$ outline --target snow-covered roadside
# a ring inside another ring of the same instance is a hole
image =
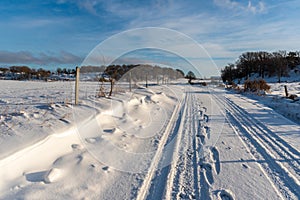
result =
[[[300,107],[300,77],[299,72],[300,66],[298,66],[293,70],[291,70],[288,77],[281,77],[281,83],[278,83],[278,77],[265,77],[264,79],[271,88],[269,92],[268,90],[264,95],[260,95],[248,93],[243,93],[246,97],[251,99],[256,100],[273,109],[277,112],[283,115],[296,123],[300,124],[300,111],[299,113]],[[287,87],[288,95],[298,95],[294,100],[286,98],[285,87]],[[248,79],[253,80],[258,80],[262,78],[257,75],[259,74],[254,74]],[[246,79],[242,79],[239,84],[239,88],[244,88],[243,84]]]
[[[256,96],[252,96],[252,98],[256,99],[265,105],[270,107],[272,108],[279,113],[299,124],[300,124],[300,82],[294,82],[290,83],[270,83],[271,89],[271,93],[270,93],[265,96],[258,97]],[[285,91],[284,86],[287,86],[288,91],[289,95],[293,94],[299,96],[295,100],[289,99],[285,97]]]
[[[80,120],[79,116],[75,116],[78,121],[87,117],[95,110],[88,106],[74,107],[72,105],[74,93],[74,82],[55,82],[21,81],[8,81],[0,80],[0,133],[0,158],[2,158],[46,138],[48,135],[62,132],[74,124],[74,113],[80,113]]]
[[[283,83],[268,83],[271,87],[270,91],[269,91],[262,95],[257,95],[257,93],[246,92],[242,92],[241,94],[247,98],[251,99],[273,109],[277,112],[289,119],[299,124],[300,124],[300,111],[299,113],[300,107],[300,82],[292,82],[290,83],[287,82]],[[292,99],[286,98],[284,85],[285,86],[287,86],[289,96],[290,95],[297,95],[298,97],[293,100]],[[243,85],[240,85],[240,88],[243,88]],[[231,92],[235,93],[235,90]],[[239,93],[241,92],[239,90],[238,93]]]
[[[15,134],[7,134],[6,137],[12,137],[7,146],[8,156],[3,152],[3,156],[0,162],[1,170],[0,176],[2,181],[0,187],[2,198],[6,199],[15,198],[27,199],[80,198],[88,197],[96,199],[125,198],[129,199],[135,196],[143,180],[144,174],[149,167],[152,157],[156,151],[162,135],[175,106],[179,103],[183,90],[175,86],[171,90],[164,86],[157,86],[150,89],[140,88],[131,93],[118,94],[110,99],[104,98],[97,99],[93,98],[82,99],[80,106],[74,107],[66,106],[65,111],[72,112],[72,122],[68,123],[60,130],[48,132],[44,129],[45,137],[40,137],[40,132],[36,132],[31,128],[32,135],[28,136],[29,142],[23,139],[19,145],[15,139],[19,136]],[[55,116],[56,107],[60,107],[62,103],[55,103],[52,110],[46,116]],[[95,94],[94,87],[87,86],[90,91],[83,95],[87,96]],[[31,127],[33,121],[29,120],[23,124],[23,128]],[[48,122],[54,127],[61,120],[57,119]],[[26,107],[26,113],[31,113],[29,109],[33,109],[40,104],[36,103],[33,107]],[[138,153],[140,156],[129,157]],[[63,82],[55,84],[63,86]],[[3,143],[9,140],[4,138]],[[40,92],[37,88],[34,92]]]

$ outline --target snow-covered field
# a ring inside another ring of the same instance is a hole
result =
[[[74,107],[74,82],[42,82],[0,81],[0,199],[225,199],[298,199],[300,195],[300,125],[282,116],[278,106],[271,105],[277,97],[281,101],[289,101],[280,97],[282,90],[281,85],[272,84],[273,96],[261,97],[246,96],[212,86],[205,87],[191,86],[185,83],[175,83],[168,85],[152,85],[147,88],[138,85],[129,93],[127,86],[117,86],[118,92],[110,98],[96,98],[100,85],[93,82],[80,82],[80,104]],[[291,118],[299,116],[300,108],[287,105],[283,114],[292,113]],[[289,86],[291,93],[299,94],[299,82]],[[287,102],[298,106],[299,102]]]

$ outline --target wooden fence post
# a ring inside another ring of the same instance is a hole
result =
[[[132,85],[130,84],[132,84],[131,79],[132,79],[132,75],[130,71],[129,74],[129,89],[131,93],[132,89]]]
[[[77,65],[76,70],[76,74],[75,89],[75,105],[78,105],[79,95],[79,79],[80,69]]]
[[[285,92],[286,97],[288,97],[288,92],[286,84],[285,86],[284,84]]]

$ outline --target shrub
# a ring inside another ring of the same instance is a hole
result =
[[[270,86],[267,84],[265,80],[261,79],[257,80],[250,81],[252,80],[246,80],[244,83],[244,91],[257,92],[265,91],[267,92],[270,90]]]
[[[207,86],[207,83],[205,82],[201,82],[200,85],[205,86]]]
[[[288,96],[288,98],[293,100],[296,101],[298,100],[298,96],[296,94],[292,94]]]

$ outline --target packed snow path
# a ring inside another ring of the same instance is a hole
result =
[[[171,131],[166,133],[172,138],[176,137],[176,142],[172,145],[173,149],[172,153],[165,153],[161,162],[167,157],[172,157],[172,164],[163,168],[159,168],[150,176],[145,181],[147,188],[142,187],[141,194],[137,199],[234,199],[240,197],[247,199],[298,199],[300,195],[300,164],[299,141],[300,127],[268,108],[252,100],[234,94],[226,93],[222,90],[199,90],[194,87],[188,89],[180,111]],[[224,159],[220,159],[224,151],[231,150],[233,147],[222,147],[227,139],[225,135],[231,132],[235,133],[230,141],[230,145],[240,145],[243,152],[232,152],[233,157],[241,157],[236,161],[229,161],[228,156]],[[240,168],[231,166],[227,168],[229,162],[241,163]],[[249,171],[248,177],[243,177],[244,173],[238,170]],[[218,185],[224,185],[229,188],[218,187]],[[227,174],[222,170],[224,164]]]
[[[296,199],[300,197],[300,153],[299,149],[300,141],[299,137],[300,131],[299,125],[297,125],[271,110],[257,103],[241,99],[239,99],[236,95],[230,94],[225,96],[215,93],[214,97],[218,100],[220,104],[224,105],[227,114],[227,118],[234,131],[238,134],[246,148],[250,151],[253,157],[253,161],[259,163],[262,169],[267,176],[270,182],[281,196],[287,199]],[[252,106],[246,105],[250,103]],[[293,137],[294,141],[291,140]]]
[[[127,103],[117,98],[118,112],[112,112],[116,117],[112,116],[107,112],[101,112],[95,119],[82,121],[83,131],[87,131],[86,138],[80,138],[73,127],[62,133],[54,134],[35,144],[31,145],[0,160],[0,183],[1,199],[151,199],[296,199],[300,198],[300,126],[283,117],[260,103],[237,94],[227,92],[222,89],[184,85],[173,85],[173,90],[177,92],[178,104],[174,104],[170,97],[160,92],[163,88],[142,89],[137,99],[131,99]],[[139,160],[128,160],[120,155],[116,155],[110,150],[101,149],[103,157],[111,158],[112,165],[117,163],[119,167],[133,166],[137,163],[143,163],[141,167],[137,166],[136,169],[147,169],[143,171],[129,171],[117,169],[107,163],[101,162],[90,155],[86,148],[87,143],[103,145],[110,140],[121,148],[154,152],[148,157],[140,153]],[[135,136],[140,129],[143,134],[159,129],[153,127],[141,126],[142,120],[148,120],[143,109],[148,109],[151,105],[160,116],[159,106],[166,106],[169,105],[165,115],[169,117],[166,123],[161,123],[161,129],[150,138],[142,140]],[[145,118],[137,121],[127,119],[127,123],[123,123],[124,119],[131,111],[144,114],[136,116]],[[98,119],[104,122],[100,136],[98,127],[94,127]],[[129,134],[122,132],[120,128],[125,128],[137,131]],[[138,129],[134,129],[136,123]]]

